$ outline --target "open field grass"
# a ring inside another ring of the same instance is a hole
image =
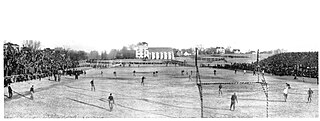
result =
[[[91,117],[95,118],[100,117],[112,118],[119,117],[139,117],[173,118],[184,117],[200,117],[200,104],[198,88],[195,84],[195,67],[158,67],[125,67],[87,70],[87,74],[80,76],[79,80],[76,80],[72,77],[64,76],[61,82],[57,82],[46,79],[17,83],[13,83],[11,86],[15,92],[13,98],[7,99],[7,88],[4,89],[4,114],[5,118],[18,117],[34,118],[49,117],[59,118],[66,117],[75,117],[79,118],[86,117]],[[299,80],[293,80],[293,77],[281,77],[266,75],[265,77],[269,85],[269,117],[305,117],[310,118],[319,117],[318,108],[318,86],[315,79],[305,78],[306,82]],[[266,98],[264,93],[260,84],[223,85],[223,96],[218,96],[218,85],[204,86],[203,90],[204,96],[204,117],[225,117],[229,118],[236,117],[257,117],[262,118],[266,117]],[[213,68],[200,68],[201,80],[205,82],[253,82],[257,81],[257,76],[253,76],[250,72],[244,75],[241,71],[234,75],[234,71],[228,70],[217,69],[217,75],[213,76]],[[229,111],[230,102],[230,98],[233,93],[237,93],[239,102],[236,105],[236,111]],[[292,88],[289,91],[288,101],[284,103],[282,93],[285,83],[290,83]],[[113,93],[116,105],[112,111],[109,110],[107,99],[109,93]],[[307,88],[312,88],[314,92],[312,103],[307,103]],[[193,72],[193,78],[190,82],[187,75],[181,75],[181,70],[185,70],[190,74],[191,69]],[[32,101],[28,92],[31,85],[35,85],[35,93]],[[96,91],[90,91],[90,82],[91,78],[95,80]],[[144,87],[140,83],[142,75],[146,77]],[[158,76],[151,75],[155,71],[159,71]],[[112,74],[115,70],[117,73],[117,78]],[[134,69],[137,72],[135,77],[132,73]],[[103,76],[99,73],[103,71]]]

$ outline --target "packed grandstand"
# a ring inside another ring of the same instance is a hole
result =
[[[282,53],[274,55],[260,61],[259,62],[260,70],[263,70],[264,72],[276,75],[282,76],[286,75],[293,76],[301,76],[306,77],[317,78],[318,76],[318,52],[289,52],[287,53]],[[256,67],[257,63],[253,63],[234,63],[230,65],[228,65],[222,68],[233,69],[238,69],[249,70],[253,71],[257,69]]]
[[[5,43],[7,44],[4,44],[4,79],[5,87],[8,83],[13,82],[17,82],[30,80],[35,79],[40,79],[48,76],[52,76],[56,74],[58,74],[59,70],[66,72],[67,72],[67,69],[73,68],[77,66],[77,61],[72,60],[64,53],[60,50],[47,48],[42,50],[34,50],[30,48],[26,47],[19,48],[19,46],[15,44],[9,43]]]

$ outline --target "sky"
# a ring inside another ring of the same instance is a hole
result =
[[[180,49],[194,47],[201,45],[206,48],[220,46],[226,47],[230,46],[234,49],[239,49],[243,52],[250,50],[262,50],[284,49],[290,51],[319,51],[320,31],[320,0],[223,0],[127,0],[52,0],[48,1],[40,0],[0,0],[0,40],[3,41],[21,44],[23,40],[36,40],[41,42],[42,48],[66,47],[77,50],[84,50],[88,52],[93,50],[104,51],[109,51],[112,49],[120,49],[124,46],[141,42],[146,42],[153,47],[171,47]]]

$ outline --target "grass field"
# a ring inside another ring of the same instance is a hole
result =
[[[26,82],[14,83],[11,86],[15,92],[13,98],[9,99],[5,96],[4,99],[4,118],[20,117],[33,118],[52,117],[56,118],[71,117],[81,118],[84,117],[91,117],[95,118],[100,117],[116,117],[120,118],[125,117],[139,118],[148,117],[163,118],[196,117],[200,117],[200,104],[198,88],[195,84],[195,73],[193,73],[193,78],[190,82],[187,75],[181,75],[181,70],[189,71],[196,69],[191,67],[127,67],[121,68],[94,69],[88,69],[86,75],[81,75],[78,81],[72,77],[64,76],[61,82],[50,81],[46,78],[41,80],[34,80]],[[305,82],[298,80],[293,80],[293,77],[281,77],[266,75],[265,77],[269,85],[269,117],[305,117],[310,118],[319,117],[318,92],[318,86],[315,79],[305,78]],[[204,98],[204,117],[225,117],[229,118],[238,117],[257,117],[262,118],[266,117],[266,97],[260,84],[251,84],[223,85],[223,96],[218,96],[218,85],[204,86],[203,90]],[[213,68],[200,68],[201,80],[205,82],[253,82],[257,81],[257,76],[253,76],[250,72],[244,75],[241,71],[234,75],[234,71],[217,69],[217,76],[213,75]],[[229,111],[230,98],[233,93],[237,93],[239,102],[236,105],[236,111]],[[285,83],[290,83],[292,88],[289,91],[288,101],[284,103],[282,93]],[[107,99],[109,93],[113,93],[116,105],[112,111],[109,110]],[[314,92],[312,103],[307,103],[307,92],[308,88],[312,88]],[[31,100],[28,91],[32,84],[35,86],[34,100]],[[90,82],[91,78],[95,80],[96,91],[90,91]],[[142,75],[146,77],[144,87],[140,83]],[[158,70],[158,76],[154,77],[151,73]],[[131,75],[134,69],[137,73],[136,76]],[[112,76],[115,70],[117,73],[117,77]],[[3,94],[8,95],[6,87]],[[103,76],[99,72],[104,71]]]

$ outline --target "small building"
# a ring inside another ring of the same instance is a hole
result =
[[[183,53],[183,56],[190,56],[191,54],[186,51],[186,52]]]
[[[216,54],[225,54],[225,50],[224,47],[216,47]]]
[[[183,55],[183,52],[179,50],[177,52],[176,50],[176,55],[179,57]]]
[[[238,54],[240,54],[240,52],[241,54],[240,49],[233,49],[233,53]]]

